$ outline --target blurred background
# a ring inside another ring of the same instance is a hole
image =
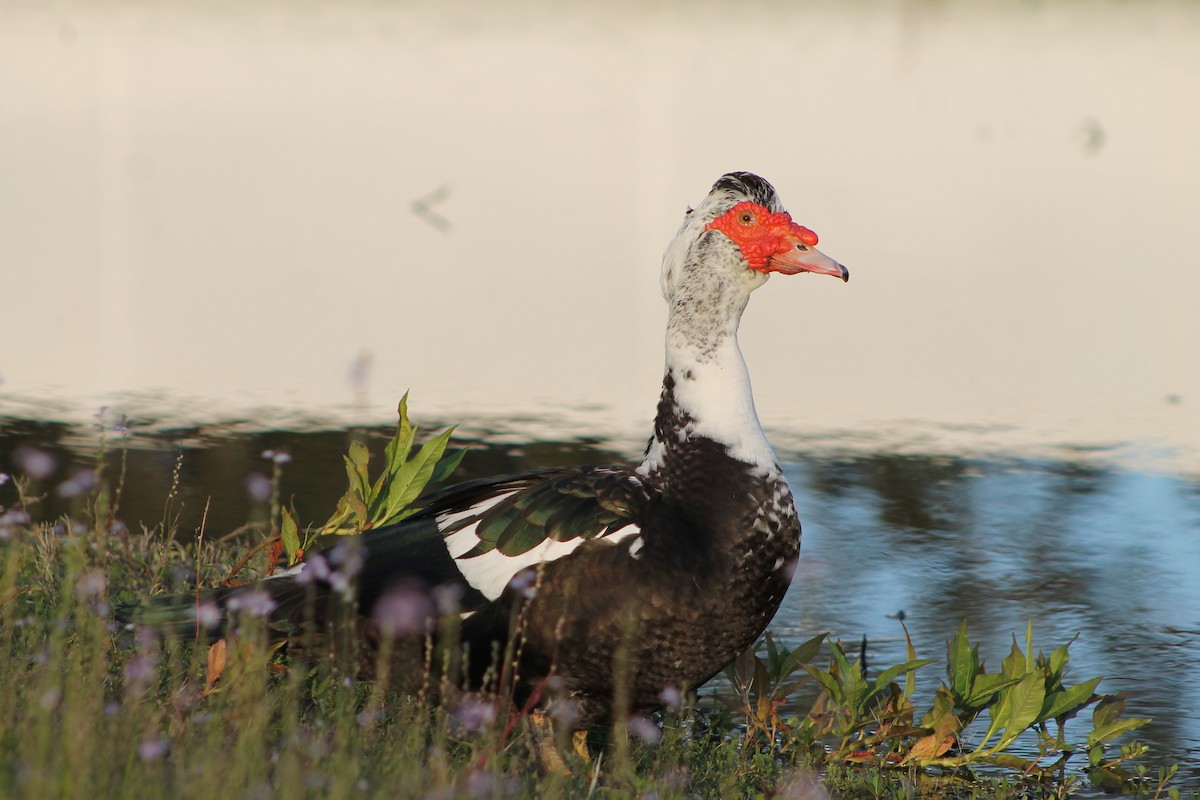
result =
[[[193,517],[210,497],[227,530],[246,518],[245,476],[270,469],[258,451],[283,445],[295,456],[286,476],[316,519],[340,491],[344,428],[361,425],[381,436],[406,388],[417,420],[464,424],[463,438],[477,441],[466,475],[570,461],[635,459],[648,432],[661,378],[664,308],[658,289],[659,259],[685,211],[726,170],[754,170],[774,183],[795,219],[819,233],[823,250],[851,268],[851,282],[779,276],[753,298],[741,331],[761,416],[791,477],[806,526],[801,572],[776,625],[787,636],[823,629],[884,642],[880,658],[903,659],[892,614],[905,608],[922,654],[934,656],[965,614],[993,646],[992,664],[1030,616],[1060,643],[1081,629],[1079,676],[1106,673],[1106,689],[1134,688],[1130,711],[1160,717],[1148,736],[1196,774],[1200,719],[1200,658],[1200,251],[1194,240],[1200,209],[1200,4],[1190,0],[994,2],[915,0],[888,2],[385,2],[1,1],[0,59],[0,471],[20,470],[19,452],[51,453],[60,479],[95,447],[94,413],[120,421],[135,471],[125,512],[153,525],[179,454]]]

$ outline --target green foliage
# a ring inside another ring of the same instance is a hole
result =
[[[823,765],[855,765],[869,784],[885,785],[889,769],[926,782],[978,779],[977,768],[1011,772],[1017,780],[1069,786],[1074,778],[1065,771],[1066,762],[1076,752],[1087,751],[1089,776],[1100,785],[1129,789],[1145,776],[1124,770],[1119,766],[1148,752],[1146,747],[1135,742],[1111,752],[1115,740],[1149,722],[1144,718],[1122,718],[1126,697],[1096,695],[1099,677],[1068,686],[1064,681],[1069,661],[1068,644],[1054,649],[1048,656],[1034,651],[1032,625],[1026,626],[1024,651],[1015,640],[998,673],[989,673],[964,623],[947,643],[946,677],[936,689],[929,708],[916,722],[913,703],[917,670],[933,662],[917,658],[906,629],[908,660],[881,670],[873,678],[864,673],[860,660],[851,661],[840,642],[830,643],[828,669],[811,664],[824,636],[819,636],[792,651],[777,647],[769,635],[757,647],[743,655],[726,671],[734,692],[727,703],[746,719],[747,746],[785,747],[815,756]],[[805,718],[780,721],[780,709],[795,702],[793,695],[803,681],[795,678],[803,670],[821,689]],[[1092,725],[1084,740],[1068,741],[1065,723],[1093,703]],[[1023,736],[1024,752],[1037,748],[1034,760],[1014,754],[1013,748]],[[1174,775],[1160,776],[1162,786]]]
[[[398,406],[399,421],[396,433],[386,446],[383,471],[372,481],[368,470],[370,455],[366,445],[358,441],[352,442],[344,458],[348,486],[329,521],[302,534],[292,511],[282,509],[280,536],[284,552],[290,565],[322,535],[351,535],[399,522],[419,510],[413,503],[429,484],[442,481],[456,470],[466,452],[465,448],[444,456],[454,428],[448,428],[425,442],[413,453],[418,428],[409,421],[407,410],[408,393],[404,394]]]

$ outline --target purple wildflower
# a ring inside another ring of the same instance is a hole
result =
[[[457,614],[461,607],[461,602],[464,591],[461,585],[455,584],[442,584],[433,588],[432,594],[438,613],[443,616]]]
[[[157,674],[157,657],[151,653],[140,653],[126,664],[123,672],[127,688],[133,692],[141,692]]]
[[[476,697],[463,697],[454,710],[452,716],[454,726],[458,731],[478,733],[487,730],[496,722],[496,708],[494,703],[485,701]]]
[[[222,616],[219,608],[215,602],[206,600],[198,604],[195,609],[196,619],[199,625],[206,629],[212,629],[216,627],[220,624]]]
[[[65,498],[72,498],[82,496],[91,490],[96,484],[96,478],[94,473],[88,470],[77,470],[70,478],[59,485],[56,490],[59,496]]]
[[[75,595],[81,600],[87,600],[97,596],[103,593],[106,587],[106,579],[104,573],[99,570],[89,570],[83,574],[75,584]]]
[[[674,710],[678,709],[682,702],[682,696],[680,691],[676,686],[668,685],[663,688],[659,694],[659,698],[667,708]]]
[[[53,456],[46,452],[32,447],[24,446],[17,449],[14,455],[14,462],[30,477],[40,481],[53,473],[57,466],[56,462]]]
[[[514,591],[527,599],[532,599],[536,594],[537,587],[536,586],[537,574],[536,569],[531,567],[518,572],[509,582],[509,587]]]
[[[661,732],[657,725],[647,717],[640,715],[636,715],[627,719],[627,728],[631,734],[637,737],[647,744],[652,745],[657,744],[661,737]]]
[[[144,761],[150,762],[158,760],[165,756],[168,750],[168,744],[161,736],[156,738],[143,740],[140,744],[138,749],[139,757]]]
[[[270,499],[272,492],[272,485],[270,480],[263,474],[256,472],[252,472],[245,478],[245,485],[247,493],[252,500],[256,502],[265,502]]]
[[[328,580],[331,574],[328,562],[320,553],[305,558],[294,578],[297,583],[305,585],[318,581]]]
[[[388,592],[379,599],[372,610],[372,618],[382,635],[390,638],[426,633],[434,621],[435,609],[432,601],[427,594],[411,587],[399,587]]]
[[[278,605],[267,591],[260,589],[252,589],[233,595],[226,604],[227,609],[232,612],[239,612],[251,617],[267,617]]]

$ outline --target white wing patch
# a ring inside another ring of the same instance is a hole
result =
[[[487,499],[466,510],[436,516],[438,526],[444,528],[474,516],[476,521],[445,537],[445,543],[458,568],[469,584],[491,600],[497,599],[514,576],[525,568],[556,560],[569,554],[588,540],[577,538],[566,541],[548,540],[519,555],[513,556],[494,550],[469,558],[461,558],[479,544],[479,538],[475,532],[481,515],[517,491],[513,490]],[[593,540],[615,544],[640,533],[640,528],[632,523],[610,534],[599,536]]]

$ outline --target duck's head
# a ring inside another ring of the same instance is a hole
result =
[[[662,277],[663,294],[670,301],[685,284],[703,276],[704,282],[729,280],[749,291],[761,285],[773,271],[789,275],[804,272],[831,275],[848,281],[847,268],[815,249],[818,239],[814,232],[794,222],[783,206],[773,187],[759,176],[746,172],[733,172],[722,176],[699,205],[688,211],[682,226],[665,254]]]

